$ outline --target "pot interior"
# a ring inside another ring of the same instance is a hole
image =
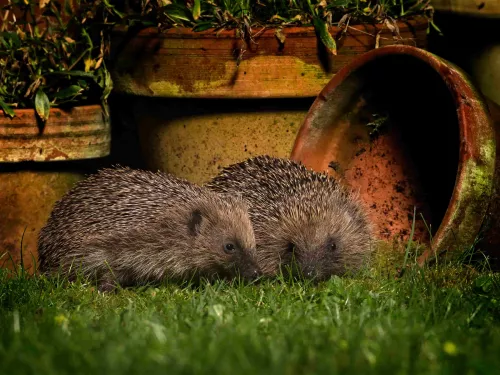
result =
[[[341,179],[359,193],[374,224],[379,238],[386,239],[397,237],[405,240],[409,238],[412,226],[414,206],[416,210],[414,239],[427,243],[437,230],[444,216],[452,196],[458,169],[460,145],[458,117],[454,99],[442,77],[424,62],[408,55],[389,55],[372,60],[350,74],[337,86],[312,107],[305,122],[311,124],[304,140],[298,137],[292,157],[300,160],[313,169],[324,170]],[[300,151],[294,151],[301,141]]]

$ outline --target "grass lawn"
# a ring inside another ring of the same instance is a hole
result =
[[[99,294],[89,285],[82,283],[69,284],[39,277],[7,277],[5,271],[0,278],[0,373],[5,375],[26,374],[218,374],[430,374],[500,374],[500,275],[452,263],[419,270],[412,265],[401,279],[395,279],[392,268],[375,266],[355,277],[335,278],[320,284],[275,280],[256,285],[220,283],[203,285],[197,288],[172,285],[121,290],[115,294]]]

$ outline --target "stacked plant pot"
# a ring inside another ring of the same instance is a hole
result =
[[[83,178],[86,168],[83,160],[104,157],[110,153],[110,127],[109,118],[105,114],[101,105],[76,107],[66,110],[51,108],[48,121],[44,125],[37,117],[34,109],[17,110],[14,118],[0,116],[0,205],[2,214],[0,216],[0,267],[17,269],[22,261],[26,270],[31,273],[36,269],[37,253],[37,237],[40,230],[47,220],[54,205],[76,182]]]
[[[323,50],[313,27],[292,27],[283,29],[284,43],[280,42],[272,29],[256,33],[255,42],[246,43],[237,37],[235,30],[194,32],[185,28],[173,28],[159,34],[155,28],[145,29],[134,35],[129,35],[126,30],[116,30],[112,42],[112,74],[115,92],[125,94],[122,111],[130,107],[129,116],[136,121],[143,156],[148,168],[163,170],[197,183],[203,183],[215,175],[224,166],[257,155],[265,154],[283,157],[289,157],[298,130],[314,98],[337,71],[360,55],[379,46],[398,44],[406,44],[426,48],[427,19],[418,17],[398,24],[400,35],[396,36],[383,25],[357,25],[346,29],[332,28],[329,32],[337,38],[338,53],[335,57]]]
[[[500,0],[479,1],[455,0],[433,0],[432,4],[436,11],[436,21],[440,24],[444,35],[439,38],[433,38],[432,50],[458,65],[471,75],[474,82],[483,94],[500,106]]]

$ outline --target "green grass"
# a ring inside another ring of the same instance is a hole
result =
[[[374,268],[356,276],[332,279],[318,285],[305,282],[267,281],[259,285],[244,285],[237,282],[205,284],[196,288],[171,285],[121,290],[114,294],[99,294],[89,285],[79,282],[73,284],[23,275],[8,278],[5,271],[0,280],[0,373],[5,374],[189,374],[193,373],[220,374],[430,374],[497,374],[500,366],[500,275],[451,263],[421,270],[411,265],[402,278],[396,279],[393,266],[381,266],[379,261]]]

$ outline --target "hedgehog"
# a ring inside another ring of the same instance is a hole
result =
[[[343,276],[349,271],[357,272],[368,260],[372,250],[372,227],[359,199],[359,195],[349,190],[332,177],[326,174],[307,169],[302,163],[286,159],[262,155],[226,167],[204,186],[216,192],[242,196],[249,204],[249,211],[256,238],[258,263],[265,276],[274,276],[283,271],[282,266],[291,266],[292,274],[308,279],[324,280],[334,275]]]
[[[86,277],[94,277],[100,291],[112,291],[119,285],[125,287],[160,281],[165,279],[186,280],[242,277],[247,280],[257,279],[261,273],[256,261],[256,242],[246,202],[239,197],[220,194],[164,172],[151,172],[118,165],[103,169],[79,182],[61,199],[56,203],[45,226],[41,229],[38,239],[39,265],[40,273],[48,275],[63,271],[73,281],[78,273]]]

